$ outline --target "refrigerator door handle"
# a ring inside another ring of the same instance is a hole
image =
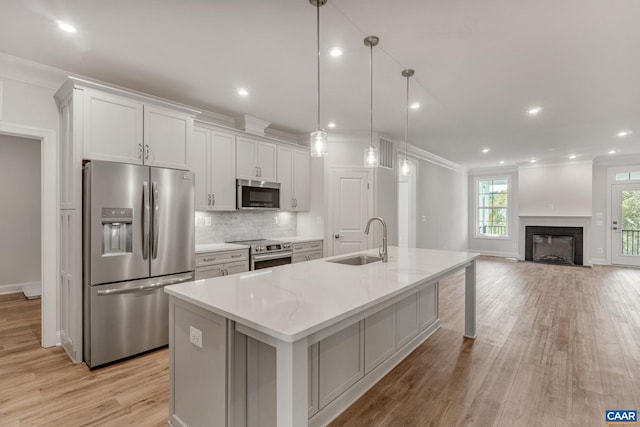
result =
[[[149,252],[150,218],[150,212],[149,189],[148,182],[144,181],[143,184],[143,222],[142,226],[143,232],[143,259],[148,259]]]
[[[157,258],[158,247],[159,235],[159,199],[158,201],[159,194],[157,182],[152,182],[152,191],[153,213],[153,228],[152,257],[153,259]]]
[[[101,290],[97,291],[97,295],[103,296],[106,295],[114,295],[132,293],[145,292],[156,289],[171,285],[182,283],[194,280],[190,273],[187,277],[182,277],[175,279],[161,281],[145,285],[122,289],[114,288],[105,290]]]

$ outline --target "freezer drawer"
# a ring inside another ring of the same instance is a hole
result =
[[[110,284],[85,287],[85,361],[90,367],[94,367],[163,346],[168,345],[168,297],[163,288],[168,285],[193,280],[193,272],[181,274]]]

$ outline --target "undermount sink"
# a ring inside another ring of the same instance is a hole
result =
[[[328,260],[327,262],[337,263],[341,264],[350,265],[364,265],[382,260],[382,258],[380,257],[365,255],[358,255],[332,260]]]

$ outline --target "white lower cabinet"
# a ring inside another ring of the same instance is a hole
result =
[[[401,347],[418,334],[419,330],[418,325],[418,294],[414,294],[396,303],[396,347],[399,348]]]
[[[324,421],[317,421],[317,417],[328,419],[325,411],[335,411],[335,405],[329,405],[361,380],[366,382],[366,377],[382,364],[390,359],[421,332],[432,331],[437,327],[437,283],[431,283],[405,298],[309,346],[308,355],[308,417],[316,419],[315,425],[324,425]],[[276,426],[276,348],[236,332],[233,368],[235,388],[230,412],[232,419],[230,426],[265,427]],[[400,361],[392,361],[391,367]],[[245,340],[239,340],[237,336],[242,336]]]
[[[195,280],[198,280],[211,278],[249,271],[249,266],[248,249],[239,249],[241,250],[223,251],[200,253],[196,255]]]
[[[226,400],[227,385],[226,380],[226,365],[227,353],[225,336],[227,332],[225,318],[193,306],[182,305],[171,298],[170,309],[170,366],[172,390],[169,408],[169,421],[171,426],[201,426],[210,425],[211,420],[224,419],[227,411]],[[194,344],[191,338],[195,334],[200,336],[200,345]]]
[[[394,304],[366,318],[364,322],[365,344],[365,374],[368,373],[395,352],[396,347],[395,306]]]
[[[322,239],[317,241],[313,241],[297,243],[292,244],[292,263],[295,263],[319,259],[323,257],[323,243]]]
[[[336,398],[364,376],[364,335],[362,331],[362,322],[358,322],[324,339],[319,342],[319,367],[320,377],[318,382],[319,388],[319,407],[322,408]]]

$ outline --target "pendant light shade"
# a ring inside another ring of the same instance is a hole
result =
[[[309,0],[310,4],[316,7],[317,15],[316,23],[317,25],[317,129],[315,132],[311,132],[310,137],[310,155],[313,157],[323,157],[327,156],[328,150],[328,144],[327,133],[321,128],[320,121],[320,7],[326,4],[327,0]]]
[[[406,78],[406,111],[405,132],[405,136],[404,140],[405,144],[405,152],[404,159],[401,160],[400,167],[400,171],[402,176],[407,176],[411,175],[411,164],[408,160],[407,156],[408,136],[409,107],[409,81],[411,76],[415,73],[413,69],[406,69],[402,71],[402,76]]]
[[[379,38],[376,36],[369,36],[364,39],[364,45],[370,48],[370,92],[371,96],[370,101],[370,145],[364,151],[364,167],[378,167],[379,163],[379,154],[377,149],[374,144],[373,123],[373,47],[379,44]]]

